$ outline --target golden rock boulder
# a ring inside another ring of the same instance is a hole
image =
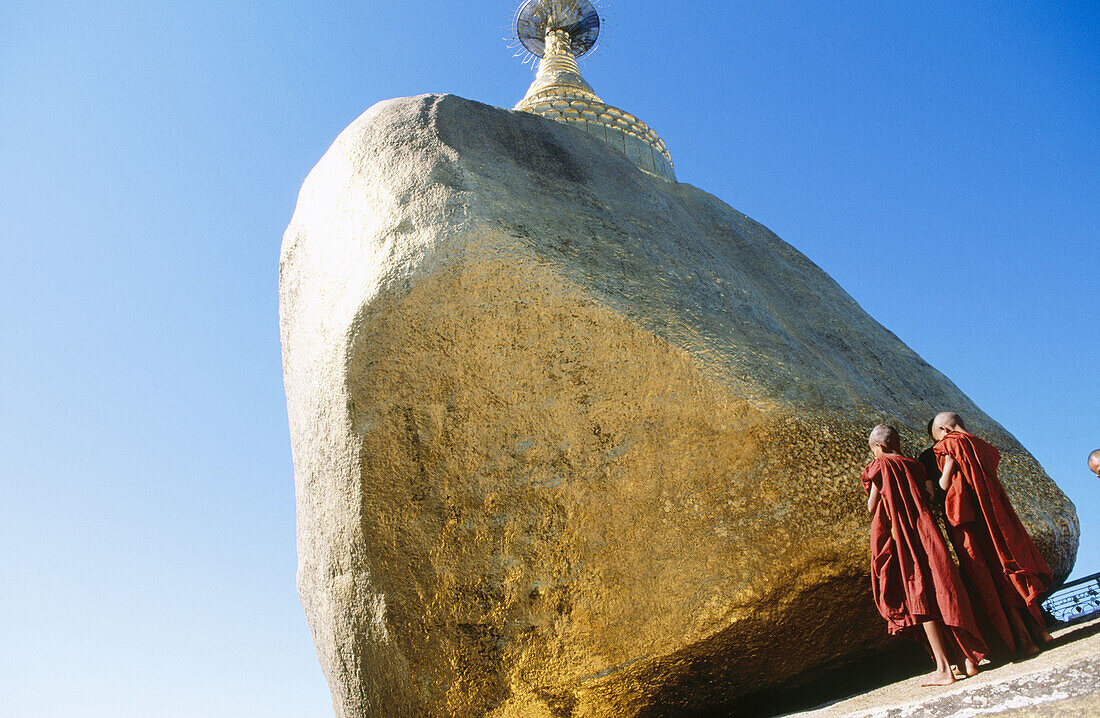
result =
[[[867,459],[866,431],[883,420],[900,427],[911,453],[923,443],[923,423],[937,410],[953,409],[1004,452],[1002,477],[1024,521],[1060,578],[1072,568],[1079,533],[1075,509],[1021,445],[946,379],[871,318],[819,268],[762,226],[692,186],[652,178],[604,142],[566,125],[453,97],[433,95],[380,102],[345,130],[307,179],[282,247],[280,287],[281,333],[298,502],[299,590],[338,716],[672,716],[719,711],[746,694],[797,681],[884,642],[887,634],[869,596],[866,508],[857,475]]]

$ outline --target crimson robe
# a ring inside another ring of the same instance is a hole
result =
[[[878,487],[881,499],[872,516],[870,543],[872,570],[872,593],[879,612],[886,619],[891,635],[921,626],[924,621],[939,620],[946,626],[957,647],[976,664],[985,656],[987,649],[976,625],[969,599],[930,510],[924,490],[925,471],[918,462],[896,454],[886,454],[872,461],[863,471],[861,479],[865,491],[869,494],[872,485]]]
[[[1053,585],[1052,572],[1017,515],[996,474],[1000,456],[997,449],[980,438],[964,432],[951,431],[934,446],[941,469],[947,457],[952,457],[957,468],[945,498],[945,511],[964,570],[976,585],[988,581],[981,574],[984,565],[993,576],[994,586],[1005,604],[1025,607],[1040,624],[1044,625],[1039,600]]]

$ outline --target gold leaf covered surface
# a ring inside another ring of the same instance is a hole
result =
[[[557,124],[447,96],[424,96],[378,104],[346,130],[307,180],[284,242],[280,286],[285,375],[298,491],[300,592],[339,715],[565,716],[668,715],[714,709],[739,695],[785,682],[881,643],[886,633],[869,600],[865,510],[858,482],[868,428],[882,419],[898,424],[913,452],[930,412],[954,407],[1005,452],[1005,484],[1056,573],[1069,573],[1077,544],[1074,509],[1025,450],[944,378],[870,318],[816,266],[761,226],[696,188],[654,181],[600,144]]]

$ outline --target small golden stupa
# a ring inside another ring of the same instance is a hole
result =
[[[516,35],[525,50],[540,58],[537,76],[524,97],[515,108],[571,125],[592,134],[622,152],[642,170],[668,181],[676,181],[670,154],[657,133],[631,114],[603,102],[581,75],[576,60],[594,47],[600,28],[599,15],[589,0],[527,0],[516,13]]]

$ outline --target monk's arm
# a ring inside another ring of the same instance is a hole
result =
[[[940,487],[945,491],[950,487],[954,472],[957,467],[952,457],[948,456],[945,459],[939,483]]]
[[[872,484],[869,494],[867,503],[868,511],[872,514],[874,513],[881,499],[879,490],[876,485]]]

